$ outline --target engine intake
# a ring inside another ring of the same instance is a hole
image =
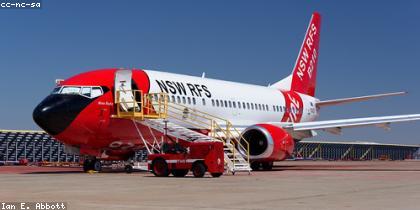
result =
[[[250,160],[267,160],[271,161],[278,160],[283,160],[292,154],[294,147],[294,141],[288,132],[279,127],[269,124],[257,124],[247,128],[242,134],[243,138],[241,144],[246,145],[245,141],[249,142],[250,156]],[[244,152],[240,150],[242,154],[246,154]]]

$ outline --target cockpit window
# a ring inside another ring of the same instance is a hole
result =
[[[97,97],[103,94],[102,89],[99,87],[92,87],[91,96],[93,98]]]
[[[63,87],[60,93],[63,94],[79,94],[81,87]]]
[[[89,98],[95,98],[99,96],[103,95],[103,91],[101,87],[89,86],[61,86],[63,87],[58,87],[54,88],[52,94],[63,94],[80,95]]]
[[[61,86],[59,87],[55,87],[52,92],[52,94],[56,94],[59,93],[59,92],[61,88]]]
[[[91,97],[91,87],[82,87],[81,92],[82,95],[87,97]]]

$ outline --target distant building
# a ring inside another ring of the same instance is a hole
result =
[[[378,159],[389,160],[420,159],[419,149],[420,145],[383,144],[368,142],[340,142],[318,141],[299,141],[296,145],[294,154],[292,158],[299,159],[312,159],[335,160],[367,160]],[[31,162],[40,162],[44,161],[51,162],[79,162],[79,156],[64,153],[64,145],[56,140],[45,132],[41,131],[7,130],[0,130],[0,162],[10,161],[11,162],[18,161],[23,158],[27,159]],[[135,160],[144,160],[145,156],[145,151],[139,151],[136,155]]]
[[[319,141],[303,140],[296,144],[293,158],[300,159],[312,159],[335,160],[394,160],[417,159],[419,158],[419,151],[420,145],[391,144],[387,144],[371,142],[361,142],[357,141],[347,142]]]

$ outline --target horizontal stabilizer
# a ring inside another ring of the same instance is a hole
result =
[[[347,103],[364,101],[372,99],[382,98],[384,97],[402,95],[407,94],[407,92],[392,92],[394,93],[389,93],[372,95],[356,97],[348,98],[337,99],[321,101],[320,101],[315,104],[319,107],[335,105],[343,104]]]

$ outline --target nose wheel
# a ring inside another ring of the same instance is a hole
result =
[[[86,172],[91,171],[95,171],[100,172],[102,168],[102,164],[100,160],[95,158],[91,159],[92,158],[88,158],[84,160],[83,167],[83,171]]]
[[[133,171],[133,167],[130,163],[129,165],[126,165],[124,169],[126,173],[132,173]]]

